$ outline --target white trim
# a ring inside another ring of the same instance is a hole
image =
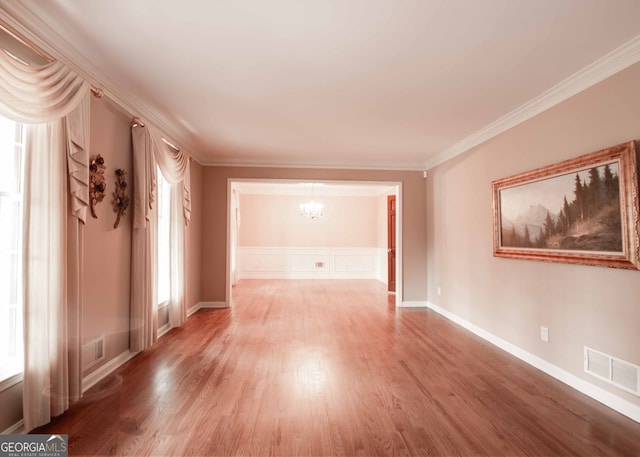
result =
[[[225,308],[229,307],[227,303],[223,301],[210,301],[206,302],[200,302],[197,306],[201,309],[207,308],[218,309]]]
[[[127,350],[105,364],[93,372],[83,378],[83,394],[92,387],[105,378],[118,368],[123,365],[135,356],[137,353]],[[24,429],[24,419],[22,419],[1,433],[3,434],[22,434],[26,433]],[[22,379],[22,374],[19,374],[21,381]]]
[[[225,241],[226,260],[225,263],[225,299],[226,303],[231,304],[232,302],[232,288],[237,279],[232,271],[232,256],[236,256],[235,261],[236,273],[237,271],[237,249],[232,249],[232,220],[235,224],[235,217],[231,215],[232,209],[232,204],[234,184],[237,181],[247,181],[243,179],[239,179],[227,178],[226,210]],[[259,180],[248,180],[251,181],[261,181]]]
[[[138,354],[138,352],[132,352],[127,350],[114,358],[83,378],[83,394],[92,387],[130,360]]]
[[[187,310],[187,317],[189,318],[197,312],[202,309],[223,309],[229,307],[227,303],[223,301],[213,301],[209,302],[200,302],[195,305]]]
[[[291,168],[298,169],[302,168],[323,170],[327,169],[332,170],[359,170],[382,171],[424,171],[424,163],[418,163],[414,165],[410,165],[393,163],[380,163],[374,164],[370,163],[364,164],[330,164],[302,161],[293,163],[291,162],[244,162],[230,161],[226,162],[222,161],[203,161],[201,165],[206,166],[248,168]]]
[[[172,328],[170,324],[171,323],[166,323],[161,327],[159,328],[157,333],[157,337],[160,338],[167,334]]]
[[[378,275],[377,248],[351,247],[303,247],[273,246],[263,247],[239,246],[237,250],[237,279],[376,279]]]
[[[23,378],[23,372],[19,372],[6,378],[0,382],[0,392],[7,390],[13,386],[22,382]]]
[[[376,262],[376,267],[375,278],[379,281],[388,286],[388,248],[375,248]]]
[[[201,309],[200,303],[197,303],[197,304],[187,310],[186,314],[188,319],[190,317]]]
[[[21,421],[16,422],[16,423],[0,433],[3,435],[12,434],[25,434],[26,432],[24,428],[24,419],[19,420]]]
[[[306,182],[312,181],[316,183],[323,183],[330,184],[335,183],[343,185],[349,183],[364,185],[378,185],[393,188],[396,196],[396,295],[395,306],[399,307],[402,306],[403,289],[404,281],[402,263],[403,265],[403,239],[402,235],[403,225],[403,183],[400,181],[380,181],[354,180],[343,181],[337,180],[317,180],[307,177],[303,179],[287,178],[236,178],[228,177],[227,182],[226,215],[226,283],[225,291],[226,307],[233,303],[232,294],[233,279],[231,273],[231,259],[232,255],[231,238],[231,222],[232,218],[231,211],[232,190],[235,183],[252,182],[266,183],[277,182],[283,183],[290,182],[300,182],[301,179]]]
[[[461,141],[446,149],[424,163],[425,168],[431,168],[469,150],[474,147],[504,132],[608,78],[640,61],[640,34],[626,43],[567,78],[528,102],[524,104],[470,135]]]
[[[431,302],[427,302],[429,308],[501,349],[560,381],[635,421],[640,423],[640,407],[614,394],[584,380],[539,357],[532,354],[490,333],[485,330]]]
[[[409,308],[424,308],[429,307],[429,305],[427,301],[403,301],[400,306],[402,307]]]
[[[201,165],[214,166],[338,169],[405,170],[421,171],[425,168],[431,168],[464,152],[546,110],[640,61],[640,35],[617,48],[523,105],[493,122],[452,146],[442,151],[433,158],[415,166],[396,166],[384,163],[363,165],[336,165],[298,162],[294,163],[280,162],[264,163],[220,161],[216,162],[209,162],[193,152],[197,149],[186,133],[176,130],[171,121],[165,116],[150,108],[146,103],[129,93],[124,92],[88,59],[28,7],[20,2],[13,2],[0,8],[0,17],[21,34],[55,58],[63,61],[90,82],[102,87],[105,95],[116,103],[122,109],[138,116],[159,128],[170,141],[187,150]]]
[[[386,196],[395,191],[395,186],[367,185],[351,181],[344,184],[335,182],[318,184],[302,179],[296,181],[290,179],[282,181],[272,180],[268,183],[250,181],[234,182],[234,188],[239,195],[268,195],[302,197],[308,199],[311,195],[311,187],[313,187],[313,195],[318,198],[335,196],[336,197],[379,197]]]

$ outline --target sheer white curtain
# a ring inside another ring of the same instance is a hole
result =
[[[155,212],[153,211],[154,195],[157,183],[155,158],[152,151],[150,139],[145,128],[135,124],[132,128],[133,160],[133,206],[132,253],[131,276],[130,333],[130,351],[141,351],[151,346],[157,339],[157,313],[155,309],[156,297],[155,238],[157,230]]]
[[[26,431],[49,422],[51,417],[60,414],[82,395],[81,339],[82,287],[82,225],[85,221],[88,200],[89,128],[89,84],[59,62],[42,65],[25,65],[0,50],[0,114],[26,124],[25,161],[23,245],[23,285],[22,292],[24,315],[25,355],[23,385],[23,412]]]
[[[153,207],[157,182],[156,167],[159,167],[164,177],[171,184],[170,229],[170,287],[169,320],[171,327],[180,326],[186,319],[185,290],[185,226],[190,219],[191,208],[190,185],[190,167],[188,155],[168,145],[153,127],[135,124],[132,129],[134,156],[134,196],[132,250],[131,334],[130,338],[132,350],[137,351],[143,350],[152,345],[157,339],[156,285],[157,281],[155,251],[157,231],[157,218]]]

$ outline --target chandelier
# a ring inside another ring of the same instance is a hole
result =
[[[314,186],[315,185],[311,184],[311,200],[304,203],[300,204],[300,214],[304,217],[309,220],[314,220],[319,218],[323,216],[323,212],[324,204],[320,203],[313,200],[313,194]]]
[[[310,220],[313,220],[323,216],[323,204],[312,200],[311,200],[304,203],[300,204],[300,214],[304,217]]]

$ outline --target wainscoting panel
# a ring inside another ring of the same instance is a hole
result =
[[[376,279],[381,282],[388,285],[388,265],[387,248],[377,248],[376,251],[377,256],[376,269]]]
[[[266,279],[308,279],[312,278],[331,279],[377,279],[386,275],[386,271],[380,272],[381,267],[387,269],[379,260],[379,248],[309,248],[287,247],[238,247],[238,275],[239,279],[261,278]]]
[[[248,256],[244,257],[247,271],[258,272],[283,272],[287,270],[287,264],[288,260],[286,255],[274,253],[256,252]]]
[[[328,271],[329,255],[323,251],[302,253],[294,250],[285,254],[289,260],[289,271],[295,273],[306,273],[310,272],[314,273],[323,273]]]
[[[365,254],[335,254],[334,259],[336,272],[348,272],[350,271],[367,272],[374,274],[375,270],[375,263],[376,259],[375,254],[375,250],[371,253]]]

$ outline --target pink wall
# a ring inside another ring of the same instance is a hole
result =
[[[377,197],[354,196],[336,197],[338,196],[315,197],[313,200],[324,203],[324,214],[321,218],[311,221],[301,216],[299,206],[302,202],[309,201],[309,197],[295,196],[240,194],[241,222],[238,241],[238,246],[285,247],[376,247],[378,237],[377,210]]]
[[[117,109],[106,99],[98,99],[91,97],[91,156],[99,154],[105,159],[107,186],[105,198],[96,208],[97,218],[89,217],[84,228],[83,285],[83,321],[84,343],[104,334],[106,338],[105,359],[103,363],[129,349],[130,264],[131,260],[131,207],[122,218],[117,229],[113,227],[116,216],[111,202],[115,179],[115,170],[122,167],[128,173],[127,182],[132,183],[132,150],[130,132],[130,118]]]

